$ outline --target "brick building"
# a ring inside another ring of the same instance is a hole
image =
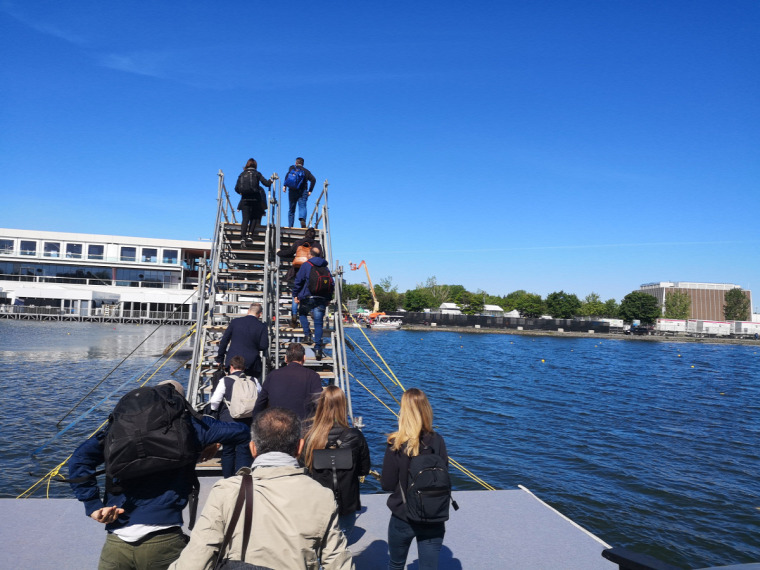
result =
[[[661,282],[641,285],[640,291],[653,295],[658,301],[664,312],[664,302],[667,292],[677,290],[686,293],[691,300],[691,309],[689,319],[724,321],[725,294],[730,290],[741,287],[735,284],[717,283],[671,282]],[[751,290],[742,290],[750,301],[750,308],[753,307],[752,303]]]

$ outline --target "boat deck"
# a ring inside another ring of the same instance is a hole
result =
[[[453,493],[461,509],[452,514],[446,530],[440,565],[440,569],[489,568],[531,570],[547,569],[580,570],[613,570],[618,566],[601,557],[601,551],[608,547],[601,541],[541,501],[526,489],[499,491],[470,491]],[[0,533],[4,543],[0,559],[0,568],[68,569],[96,568],[104,539],[103,526],[85,517],[83,506],[76,499],[1,499],[0,503],[4,514],[0,522]],[[387,494],[362,495],[363,509],[358,518],[351,545],[357,570],[387,569],[387,525],[390,514],[385,504]],[[208,478],[203,478],[199,512],[212,485]],[[408,558],[408,567],[417,568],[416,547],[413,542]]]

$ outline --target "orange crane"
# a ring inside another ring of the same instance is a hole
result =
[[[379,313],[379,304],[370,275],[368,269],[366,262],[363,260],[357,265],[349,261],[350,270],[355,271],[364,266],[366,273],[368,281],[370,291],[374,302],[373,313]]]

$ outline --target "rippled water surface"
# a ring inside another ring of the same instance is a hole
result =
[[[621,340],[538,338],[523,336],[437,332],[372,331],[369,336],[405,386],[426,390],[434,407],[436,428],[445,436],[451,456],[496,488],[509,489],[521,484],[611,545],[627,546],[684,567],[760,561],[760,504],[758,435],[760,431],[760,346],[633,342]],[[5,395],[0,406],[3,468],[0,472],[0,494],[13,497],[37,481],[37,477],[64,459],[106,416],[118,396],[156,362],[162,350],[185,330],[177,327],[161,327],[132,357],[85,400],[81,407],[57,428],[56,422],[156,328],[147,326],[0,321],[0,385]],[[381,466],[384,435],[394,429],[394,417],[354,382],[352,386],[355,414],[363,415],[376,469]],[[385,401],[393,403],[387,393],[355,358],[350,358],[350,371]],[[164,367],[150,383],[166,380],[189,354],[185,351]],[[479,489],[477,484],[455,472],[457,489]],[[347,331],[356,344],[371,352],[358,329]],[[53,496],[71,496],[66,485],[52,486]],[[33,458],[31,452],[47,442],[51,442]],[[174,377],[184,381],[187,373],[181,369]],[[390,380],[375,371],[390,389]],[[75,418],[78,423],[61,432]]]

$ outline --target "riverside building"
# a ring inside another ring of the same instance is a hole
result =
[[[208,256],[211,246],[205,242],[73,233],[8,229],[0,228],[0,316],[15,318],[75,318],[84,320],[189,322],[195,320],[199,271],[203,258]]]
[[[654,296],[664,311],[664,302],[668,292],[677,290],[687,294],[691,300],[690,314],[689,319],[716,321],[725,321],[724,312],[725,296],[728,291],[738,288],[742,289],[739,285],[723,283],[670,282],[660,282],[640,285],[640,291]],[[750,307],[753,307],[752,303],[751,290],[741,290],[750,301]]]

